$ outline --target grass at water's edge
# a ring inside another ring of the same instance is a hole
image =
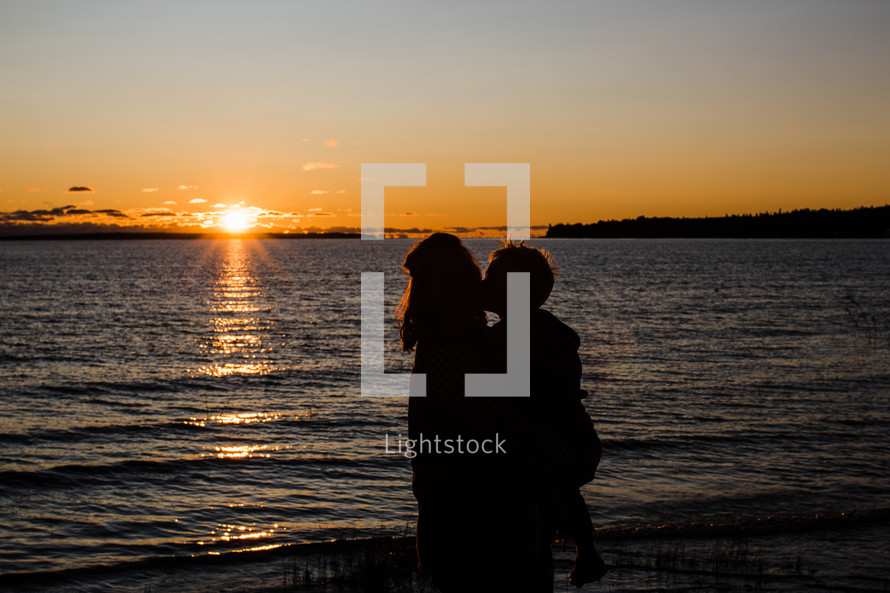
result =
[[[610,570],[601,583],[587,585],[582,591],[636,592],[821,591],[878,592],[890,593],[890,535],[884,515],[872,513],[859,520],[831,520],[794,527],[737,530],[715,524],[681,528],[606,528],[597,535],[600,550]],[[403,529],[381,529],[379,537],[342,539],[326,542],[288,545],[272,549],[188,558],[160,558],[104,570],[63,571],[49,579],[0,573],[0,589],[33,593],[77,593],[102,589],[151,593],[286,593],[293,592],[334,593],[437,593],[430,583],[417,571],[414,538],[409,525]],[[554,592],[577,591],[568,581],[575,553],[571,542],[554,542]],[[482,556],[498,545],[497,536],[482,530],[467,542]]]
[[[600,583],[586,585],[581,591],[639,592],[670,591],[682,592],[779,591],[890,591],[890,572],[866,576],[851,574],[839,579],[826,574],[814,563],[818,560],[797,553],[801,548],[774,538],[707,538],[611,540],[603,538],[598,545],[611,571]],[[417,572],[413,537],[409,537],[375,538],[355,547],[319,551],[282,558],[279,565],[280,579],[277,584],[229,589],[230,593],[286,593],[292,591],[362,593],[436,593],[435,588]],[[574,556],[572,545],[557,541],[554,545],[554,592],[579,590],[567,582]],[[145,593],[167,593],[164,589],[146,589]]]

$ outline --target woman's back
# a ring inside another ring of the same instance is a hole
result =
[[[481,303],[481,271],[474,257],[455,236],[435,234],[414,246],[406,257],[404,268],[411,278],[401,305],[403,349],[416,351],[413,372],[426,374],[427,397],[409,399],[409,434],[418,455],[412,460],[414,492],[418,502],[417,547],[421,568],[444,593],[504,590],[537,593],[552,590],[549,538],[537,498],[518,453],[523,402],[513,398],[464,398],[465,374],[491,371],[493,357]]]

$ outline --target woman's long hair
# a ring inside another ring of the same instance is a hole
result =
[[[474,255],[456,236],[444,233],[435,233],[412,246],[406,256],[401,269],[409,275],[409,283],[398,307],[397,315],[400,325],[401,346],[403,351],[411,352],[422,337],[435,334],[443,330],[443,324],[457,323],[468,329],[482,328],[487,323],[481,299],[482,281],[482,272]]]

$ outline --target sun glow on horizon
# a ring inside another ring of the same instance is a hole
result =
[[[249,225],[248,217],[242,211],[233,210],[225,213],[222,219],[222,224],[229,232],[241,232],[247,229]]]

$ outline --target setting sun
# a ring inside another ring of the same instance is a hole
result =
[[[248,222],[247,217],[244,213],[237,211],[229,211],[223,216],[222,225],[231,232],[240,232],[244,230],[248,227]]]

